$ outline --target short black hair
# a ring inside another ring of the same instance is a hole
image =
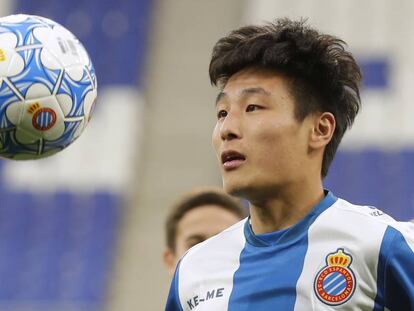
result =
[[[246,218],[246,212],[243,206],[240,202],[224,192],[218,189],[212,188],[203,188],[201,189],[196,189],[184,195],[180,199],[172,208],[166,222],[166,244],[171,250],[175,251],[176,245],[176,238],[178,225],[181,219],[191,210],[207,205],[215,205],[234,214],[240,219]]]
[[[336,126],[332,139],[326,147],[324,153],[321,172],[321,176],[325,177],[341,140],[346,130],[351,127],[361,105],[359,87],[362,77],[361,71],[352,54],[346,50],[344,41],[333,36],[319,33],[318,31],[307,26],[305,18],[294,22],[286,17],[261,26],[245,26],[233,31],[227,36],[220,39],[213,48],[212,56],[209,69],[211,84],[224,88],[228,80],[233,74],[250,67],[257,67],[272,70],[287,77],[289,84],[290,91],[295,100],[295,118],[300,121],[312,113],[328,111],[334,115],[336,122]]]

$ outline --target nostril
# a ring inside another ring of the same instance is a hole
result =
[[[221,132],[221,136],[222,140],[232,140],[238,138],[239,136],[236,130],[232,129],[227,127],[228,128],[222,128]]]
[[[237,135],[233,133],[225,133],[227,134],[223,135],[223,140],[232,140],[237,138]]]

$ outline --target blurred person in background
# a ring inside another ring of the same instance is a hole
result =
[[[322,180],[326,176],[338,146],[345,132],[352,124],[360,108],[359,86],[362,74],[353,56],[347,49],[344,41],[311,28],[302,20],[277,19],[274,23],[261,26],[248,26],[235,30],[215,44],[210,65],[210,81],[221,88],[216,100],[217,122],[213,134],[213,143],[221,169],[225,192],[249,200],[250,217],[189,250],[180,261],[173,278],[166,310],[307,310],[414,310],[414,225],[408,222],[398,222],[375,208],[351,204],[323,188]]]
[[[207,188],[203,189],[196,189],[182,196],[171,209],[170,213],[167,219],[165,228],[166,234],[166,248],[162,259],[171,277],[174,273],[177,263],[184,253],[193,246],[215,235],[239,221],[245,217],[246,213],[242,204],[221,190],[212,188]]]

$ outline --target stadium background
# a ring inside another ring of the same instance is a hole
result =
[[[237,1],[147,0],[74,0],[70,1],[36,0],[0,1],[0,16],[18,12],[48,16],[71,29],[85,45],[94,62],[98,78],[98,103],[91,123],[82,137],[66,151],[49,159],[32,162],[0,161],[0,310],[17,311],[58,310],[62,311],[95,310],[127,311],[138,310],[162,310],[170,282],[160,262],[163,245],[163,225],[168,206],[180,194],[195,186],[220,184],[220,177],[210,145],[210,135],[215,120],[213,100],[217,91],[209,86],[207,70],[211,48],[216,40],[232,29],[246,23],[270,20],[278,16],[307,16],[314,26],[343,37],[357,57],[364,71],[363,110],[351,132],[346,137],[325,183],[328,188],[354,202],[375,205],[400,220],[414,219],[414,107],[412,101],[414,38],[413,2],[409,0],[390,1],[256,0]]]

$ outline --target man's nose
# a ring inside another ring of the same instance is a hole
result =
[[[221,124],[220,131],[220,135],[222,140],[231,140],[236,139],[241,137],[241,133],[240,122],[241,122],[240,117],[236,112],[233,112],[229,111],[227,115],[224,119]]]

